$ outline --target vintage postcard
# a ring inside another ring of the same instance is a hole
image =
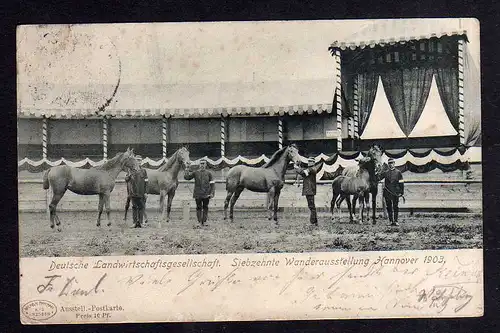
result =
[[[433,317],[474,317],[483,315],[483,240],[479,21],[469,18],[450,19],[424,19],[122,24],[26,25],[17,28],[19,243],[20,255],[20,321],[25,324],[288,320]]]

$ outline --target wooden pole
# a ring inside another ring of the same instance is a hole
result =
[[[43,119],[42,128],[42,157],[44,160],[47,159],[47,146],[48,128],[47,123],[48,121],[46,117],[44,115]]]
[[[278,120],[278,148],[281,149],[283,148],[283,121],[281,115]]]
[[[358,86],[358,76],[357,74],[354,78],[353,89],[353,102],[354,122],[354,138],[359,139],[359,107]]]
[[[107,160],[108,156],[108,120],[106,116],[104,116],[103,119],[103,159],[106,160]]]
[[[459,106],[459,130],[460,144],[465,146],[465,137],[464,114],[464,40],[459,38],[458,43],[458,94],[459,102],[458,100]]]
[[[163,159],[166,159],[167,157],[167,120],[165,116],[165,114],[162,118],[162,155]]]
[[[226,129],[226,123],[225,119],[223,115],[221,115],[221,120],[220,137],[220,141],[221,157],[224,158],[225,156],[225,143],[226,139],[225,135]]]
[[[339,153],[342,149],[342,109],[341,86],[341,57],[340,50],[336,50],[334,54],[336,72],[335,93],[336,100],[337,118],[337,150]]]

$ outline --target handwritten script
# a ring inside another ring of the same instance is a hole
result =
[[[82,308],[86,299],[93,298],[93,306],[103,306],[95,303],[96,298],[123,307],[123,311],[115,312],[113,316],[125,314],[129,311],[142,311],[131,299],[146,299],[160,309],[167,308],[177,313],[176,318],[192,319],[196,317],[183,317],[185,313],[203,314],[203,318],[217,318],[217,313],[227,314],[224,318],[239,319],[238,314],[251,310],[254,319],[269,319],[267,310],[272,309],[276,313],[295,312],[295,316],[313,318],[381,317],[388,316],[468,316],[482,313],[482,259],[478,257],[441,256],[427,264],[418,257],[392,259],[385,256],[370,258],[364,255],[363,259],[325,259],[295,255],[292,261],[277,254],[276,258],[238,259],[220,257],[217,261],[213,258],[190,260],[183,268],[183,262],[176,259],[178,264],[172,266],[162,259],[148,258],[146,263],[151,267],[141,268],[143,260],[134,259],[128,268],[119,267],[129,263],[114,259],[113,266],[93,265],[91,261],[86,269],[83,264],[76,265],[49,263],[48,269],[22,273],[34,281],[34,290],[30,290],[30,299],[45,299],[56,304],[58,299],[65,301],[66,310],[73,302],[77,308]]]

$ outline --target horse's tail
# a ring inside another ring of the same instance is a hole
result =
[[[50,186],[48,178],[48,175],[50,171],[50,169],[48,169],[44,172],[43,177],[43,188],[44,190],[48,190]]]

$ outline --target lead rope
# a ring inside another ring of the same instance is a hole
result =
[[[384,190],[386,190],[392,195],[397,197],[401,197],[403,199],[403,203],[407,202],[406,201],[405,198],[403,194],[396,194],[394,193],[390,190],[384,185]]]

